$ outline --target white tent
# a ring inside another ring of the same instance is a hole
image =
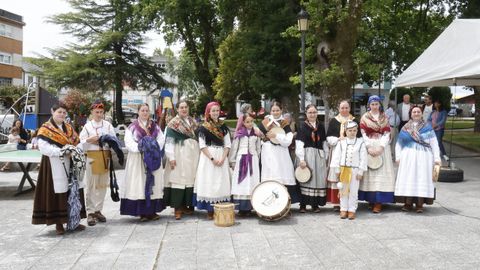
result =
[[[453,79],[456,79],[456,85],[476,86],[480,85],[480,19],[457,19],[451,23],[431,45],[395,80],[395,87],[420,87],[443,86],[450,86],[454,84]]]

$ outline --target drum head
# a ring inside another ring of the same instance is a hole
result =
[[[375,156],[368,155],[368,167],[373,170],[375,170],[379,168],[383,165],[383,160],[382,156]]]
[[[269,131],[276,135],[279,134],[285,134],[285,130],[283,128],[279,127],[274,127]],[[276,144],[279,144],[279,142],[276,138],[272,138],[271,140],[270,138],[270,141]]]
[[[268,217],[272,217],[279,214],[283,211],[289,206],[290,198],[287,188],[282,184],[278,182],[274,181],[264,181],[257,185],[253,190],[251,200],[252,206],[257,213],[262,216]]]
[[[309,181],[311,177],[311,173],[307,166],[303,169],[299,166],[298,166],[295,171],[295,176],[298,182],[303,183],[305,183]]]

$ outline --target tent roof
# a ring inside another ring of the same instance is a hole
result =
[[[454,85],[453,79],[456,78],[456,85],[476,86],[480,85],[480,19],[456,19],[451,23],[429,47],[395,80],[395,87],[420,87],[443,86],[449,86]]]

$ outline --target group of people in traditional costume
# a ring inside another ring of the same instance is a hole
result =
[[[158,220],[160,212],[169,206],[173,208],[175,219],[181,219],[183,215],[193,213],[194,209],[206,210],[208,219],[213,219],[214,204],[222,202],[234,202],[239,216],[249,215],[252,210],[251,198],[253,189],[262,181],[273,180],[285,185],[292,203],[300,203],[300,212],[305,213],[309,205],[313,212],[319,212],[321,206],[331,203],[342,219],[355,219],[359,200],[368,202],[374,214],[381,212],[383,204],[399,202],[404,203],[402,210],[410,211],[415,203],[417,212],[422,212],[424,203],[431,204],[436,195],[431,173],[433,166],[440,163],[439,148],[431,124],[423,120],[421,107],[412,106],[409,119],[399,133],[396,144],[395,159],[399,166],[396,178],[390,148],[390,126],[378,96],[371,96],[368,101],[368,110],[358,121],[351,115],[349,101],[343,100],[338,107],[339,114],[330,121],[326,133],[323,123],[318,120],[316,106],[307,105],[305,121],[297,125],[297,133],[292,132],[290,124],[283,116],[281,103],[272,102],[269,114],[257,126],[249,104],[244,105],[233,135],[220,117],[220,104],[212,101],[205,108],[204,121],[200,126],[189,114],[189,104],[184,100],[176,104],[177,114],[167,125],[164,132],[150,117],[150,107],[146,104],[139,105],[138,116],[125,131],[125,146],[128,152],[124,179],[120,183],[120,214],[139,217],[141,221]],[[103,136],[116,137],[112,124],[104,120],[104,104],[95,102],[91,107],[92,119],[86,123],[79,136],[65,120],[67,113],[65,106],[57,105],[52,108],[52,118],[38,130],[38,149],[43,153],[35,197],[32,224],[56,224],[57,235],[65,232],[63,224],[67,223],[71,182],[68,177],[69,153],[61,149],[80,143],[87,156],[85,180],[80,182],[78,219],[87,217],[88,226],[107,221],[101,211],[107,190],[110,169],[110,186],[112,172],[110,148],[100,143]],[[300,183],[295,180],[295,167],[309,168],[311,176],[309,181]],[[293,160],[289,150],[293,143],[295,147]],[[84,230],[84,226],[80,224],[73,229]],[[86,201],[82,192],[86,186]],[[371,159],[375,161],[373,166],[368,165]]]

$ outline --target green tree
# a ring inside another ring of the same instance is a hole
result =
[[[219,61],[217,49],[226,36],[233,30],[234,24],[235,14],[237,10],[238,0],[200,0],[196,1],[158,0],[143,0],[142,2],[145,18],[154,22],[159,30],[164,33],[167,43],[182,42],[191,57],[195,70],[197,79],[202,85],[211,100],[214,96],[213,83],[217,74]]]
[[[466,0],[468,1],[464,1],[462,6],[460,9],[462,19],[463,18],[480,18],[480,1],[476,0]],[[475,113],[474,118],[475,116],[474,132],[479,133],[480,133],[480,110],[479,112],[480,104],[480,86],[472,86],[471,89],[473,90],[475,101]]]
[[[451,101],[452,95],[451,91],[449,87],[433,87],[428,90],[428,95],[432,97],[432,102],[439,101],[442,105],[445,110],[449,111],[451,107]]]
[[[411,102],[414,103],[421,103],[421,97],[427,92],[427,88],[420,87],[410,88],[398,87],[391,90],[389,97],[390,100],[397,101],[397,105],[403,101],[403,97],[405,94],[409,94],[411,98]],[[397,93],[396,98],[395,97],[395,93]]]
[[[388,79],[398,74],[414,61],[418,56],[453,19],[458,12],[460,1],[454,0],[415,0],[397,1],[393,0],[377,1],[354,0],[350,1],[336,0],[332,1],[312,0],[307,2],[302,1],[310,15],[310,25],[307,37],[307,50],[306,85],[309,92],[326,97],[330,104],[336,103],[338,99],[351,97],[351,89],[355,82],[366,82],[370,84]],[[297,34],[296,25],[287,30],[287,34],[293,35]],[[298,82],[298,78],[293,76],[292,81]]]
[[[199,95],[200,93],[205,92],[204,88],[200,82],[198,77],[198,73],[196,72],[194,63],[193,58],[187,50],[183,49],[180,53],[175,70],[175,74],[178,79],[178,84],[179,96],[184,96],[189,99],[193,99]]]
[[[219,49],[220,57],[219,73],[215,80],[214,88],[217,92],[217,96],[231,112],[237,98],[257,105],[262,95],[266,97],[283,101],[291,111],[296,111],[298,107],[298,99],[299,89],[288,80],[291,74],[298,72],[300,60],[297,54],[300,44],[298,39],[282,35],[286,28],[295,23],[298,6],[295,1],[276,1],[272,0],[260,1],[244,1],[240,6],[238,14],[238,28],[234,31],[224,40]]]
[[[143,18],[141,5],[137,1],[119,0],[98,1],[94,0],[67,0],[74,11],[56,15],[50,17],[49,22],[60,25],[65,33],[70,34],[76,38],[78,42],[73,42],[64,48],[50,50],[52,57],[42,57],[34,62],[43,69],[43,74],[56,88],[65,86],[90,91],[103,91],[112,87],[115,91],[115,109],[118,123],[123,123],[124,119],[121,105],[123,86],[128,85],[134,88],[138,86],[148,88],[152,85],[156,87],[162,86],[164,82],[160,74],[164,70],[154,66],[146,56],[139,51],[145,42],[144,33],[149,29],[150,23]]]
[[[26,88],[22,86],[8,85],[0,85],[0,101],[5,108],[9,108],[19,99],[28,92]],[[22,112],[23,108],[25,105],[24,101],[16,103],[14,107],[14,109],[18,112]]]

